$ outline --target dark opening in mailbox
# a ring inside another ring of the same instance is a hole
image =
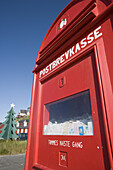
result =
[[[113,21],[113,4],[112,0],[81,0],[79,1],[73,0],[58,16],[50,28],[43,41],[37,56],[34,72],[30,117],[25,166],[25,170],[40,169],[51,170],[49,169],[58,170],[66,169],[73,170],[109,170],[113,169],[113,68]]]
[[[46,135],[93,135],[93,130],[92,115],[90,101],[90,97],[89,90],[68,97],[62,99],[45,105],[44,121],[44,125],[43,134]]]

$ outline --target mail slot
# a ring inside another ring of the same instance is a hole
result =
[[[113,169],[113,4],[112,0],[78,0],[80,1],[72,0],[69,4],[59,15],[53,23],[46,35],[39,50],[36,61],[35,67],[33,71],[34,76],[33,79],[33,83],[31,103],[31,108],[27,146],[25,165],[25,170],[37,169],[48,170],[60,170],[64,169],[73,170],[109,170]]]

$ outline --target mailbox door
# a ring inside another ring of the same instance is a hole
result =
[[[90,52],[90,53],[84,56],[79,60],[70,64],[69,66],[48,80],[42,83],[42,105],[41,109],[40,132],[41,132],[40,137],[39,154],[38,163],[45,166],[49,168],[58,170],[67,168],[71,170],[100,170],[109,169],[109,163],[105,137],[103,119],[103,115],[101,107],[101,99],[99,94],[99,90],[97,76],[95,60],[95,56],[94,52]]]

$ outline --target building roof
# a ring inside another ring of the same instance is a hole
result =
[[[19,113],[23,113],[27,114],[27,110],[25,110],[21,109]]]

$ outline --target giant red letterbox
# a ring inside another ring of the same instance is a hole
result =
[[[75,170],[109,170],[113,169],[113,5],[112,0],[72,0],[69,4],[59,15],[53,23],[46,35],[39,50],[35,65],[33,83],[31,106],[31,111],[27,147],[25,166],[25,170],[40,169],[46,169],[60,170],[64,169]]]

